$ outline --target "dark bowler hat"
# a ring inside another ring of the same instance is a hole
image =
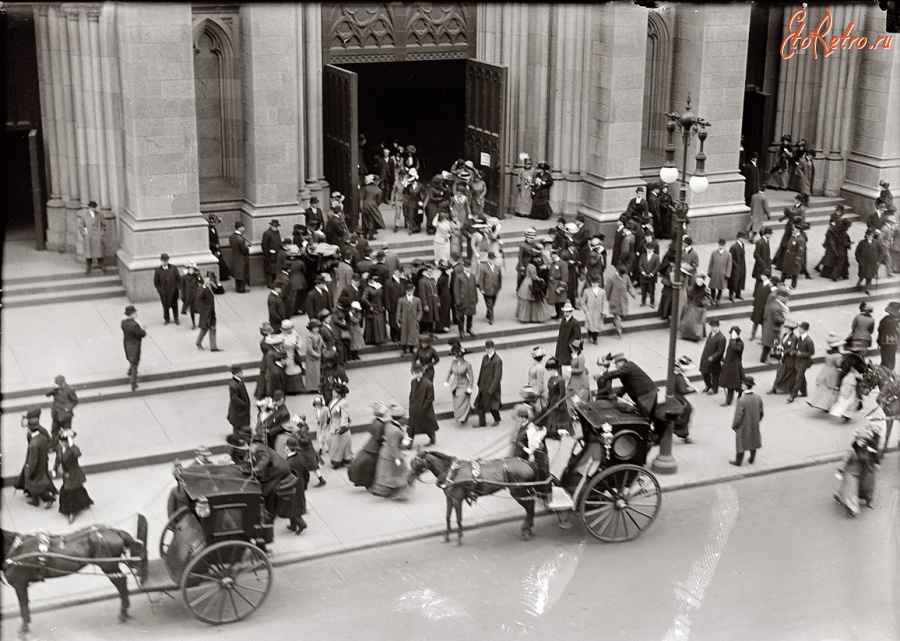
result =
[[[90,208],[94,209],[98,207],[98,204],[94,201],[92,200],[88,202],[87,207]]]
[[[807,330],[807,332],[810,328],[810,326],[808,322],[804,321],[805,322],[800,323],[799,328],[803,330]]]
[[[748,388],[752,388],[755,384],[755,379],[751,376],[745,376],[742,381],[743,385]]]
[[[125,316],[129,316],[133,314],[137,311],[135,306],[131,305],[128,305],[125,309]]]
[[[162,253],[160,257],[160,260],[163,261],[168,261],[169,259],[169,255],[166,253]]]
[[[772,235],[774,230],[770,227],[764,227],[761,232],[761,235]]]
[[[890,302],[885,309],[885,311],[891,314],[895,315],[900,314],[900,302]]]
[[[41,412],[41,408],[35,408],[28,411],[25,416],[28,419],[39,419]]]
[[[485,348],[494,348],[495,346],[495,344],[493,340],[487,340],[485,343]]]
[[[235,364],[230,367],[230,370],[232,374],[242,373],[242,369],[240,365]]]
[[[310,204],[317,204],[319,203],[319,199],[315,196],[312,196],[309,200]]]
[[[276,219],[272,219],[270,222],[270,226],[272,226],[279,227],[280,225],[279,221]]]

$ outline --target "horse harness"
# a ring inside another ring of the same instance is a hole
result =
[[[473,489],[467,492],[464,498],[470,506],[474,505],[479,497],[485,495],[484,493],[479,493],[478,488],[482,482],[503,486],[532,486],[532,483],[524,482],[509,483],[510,475],[508,465],[506,459],[501,459],[504,482],[497,481],[493,480],[489,481],[485,481],[481,478],[482,472],[482,465],[479,459],[470,460],[472,479],[475,485]],[[436,485],[440,488],[444,490],[457,483],[454,478],[461,466],[458,458],[454,457],[447,473],[443,480],[439,479]],[[528,487],[531,493],[535,493],[533,487]]]
[[[79,559],[51,551],[53,540],[45,531],[41,530],[35,535],[24,535],[17,533],[12,545],[8,551],[3,564],[4,573],[9,567],[18,566],[37,570],[32,582],[43,582],[47,577],[48,572],[55,572],[61,575],[71,574],[69,572],[46,566],[48,558],[56,557],[77,562],[90,562],[92,559]],[[110,554],[109,543],[97,526],[91,526],[87,531],[78,533],[79,538],[83,536],[95,535],[98,543],[103,545],[107,554]],[[37,552],[26,552],[17,557],[15,553],[30,537],[37,538]],[[58,535],[52,538],[59,543],[60,552],[66,550],[66,536]],[[111,578],[118,578],[127,576],[122,571],[113,573],[104,573]]]

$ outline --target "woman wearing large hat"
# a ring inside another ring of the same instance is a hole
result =
[[[548,220],[552,214],[552,210],[549,201],[550,193],[554,180],[551,174],[549,164],[543,161],[537,164],[537,169],[532,184],[532,204],[530,218],[541,220]]]
[[[871,347],[872,343],[873,333],[875,329],[875,321],[872,315],[873,307],[866,301],[862,301],[859,305],[859,313],[854,318],[851,324],[851,330],[847,340],[848,349],[852,351],[864,351]]]
[[[472,365],[465,358],[467,351],[455,338],[451,343],[450,355],[454,358],[451,362],[447,378],[444,384],[449,390],[452,396],[454,417],[458,423],[465,425],[471,412],[471,399],[472,391],[476,384]]]
[[[841,380],[841,373],[840,369],[844,356],[841,348],[845,342],[836,332],[830,332],[826,339],[827,349],[824,359],[824,363],[815,380],[815,389],[807,403],[812,407],[828,413],[838,397],[838,393]]]
[[[885,310],[887,314],[879,321],[877,341],[880,353],[880,361],[881,365],[890,371],[894,371],[896,362],[896,355],[900,338],[900,302],[895,301],[888,304]]]

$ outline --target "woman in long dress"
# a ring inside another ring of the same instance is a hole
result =
[[[330,416],[331,442],[329,448],[329,454],[332,468],[337,469],[350,464],[353,459],[350,429],[350,406],[347,397],[349,393],[348,387],[342,383],[337,383],[334,388],[332,398],[328,405]]]
[[[374,495],[386,498],[397,498],[408,486],[409,466],[402,452],[402,445],[407,435],[398,421],[402,416],[399,406],[391,408],[391,420],[385,424],[383,442],[378,457],[374,483],[368,489]]]
[[[583,352],[583,341],[580,339],[576,339],[571,342],[569,347],[571,354],[571,374],[568,383],[568,388],[569,392],[574,392],[583,402],[590,402],[590,382]]]
[[[364,337],[364,342],[369,345],[379,345],[388,341],[388,336],[384,303],[384,292],[376,274],[370,274],[367,286],[363,293],[362,304],[365,316]]]
[[[547,382],[548,396],[546,415],[541,424],[547,428],[547,438],[559,438],[559,431],[571,432],[570,419],[568,403],[563,400],[566,396],[566,384],[560,373],[560,365],[556,358],[551,357],[546,364],[548,378]]]
[[[808,197],[812,195],[812,185],[814,181],[814,165],[812,156],[806,146],[806,140],[800,140],[792,158],[792,173],[790,183],[790,189]]]
[[[532,204],[530,218],[534,219],[545,220],[549,219],[553,214],[549,201],[550,193],[554,180],[550,172],[550,165],[543,161],[538,163],[536,172],[532,183]]]
[[[374,482],[379,452],[383,443],[384,429],[386,421],[387,406],[378,400],[371,404],[374,418],[369,428],[370,437],[364,448],[357,453],[348,469],[348,479],[357,487],[370,487]]]
[[[840,367],[841,376],[837,399],[830,409],[829,414],[835,417],[839,417],[849,422],[856,411],[860,409],[862,400],[859,391],[859,383],[866,370],[866,362],[860,354],[851,351],[845,354]]]
[[[311,319],[307,326],[308,332],[305,344],[305,364],[306,368],[305,385],[307,392],[319,392],[321,385],[321,364],[323,344],[319,331],[322,323],[317,319]]]
[[[840,368],[844,356],[840,349],[844,342],[836,333],[831,332],[826,339],[828,349],[824,357],[824,363],[816,378],[816,386],[811,398],[806,402],[812,407],[827,412],[831,409],[837,399],[841,377]]]
[[[545,301],[546,291],[546,281],[538,276],[537,266],[531,260],[526,267],[526,273],[517,291],[517,302],[516,319],[524,323],[538,323],[545,322],[550,316],[550,309]]]
[[[531,353],[533,363],[529,369],[527,387],[531,389],[534,394],[534,399],[530,402],[536,416],[544,412],[547,406],[548,393],[546,380],[547,374],[543,360],[546,354],[543,348],[539,347],[534,347]]]
[[[435,230],[433,241],[433,248],[434,258],[436,261],[440,260],[449,261],[451,252],[451,239],[452,227],[449,213],[445,211],[439,211],[431,223]]]
[[[874,495],[876,466],[879,460],[878,445],[879,438],[870,428],[859,428],[853,433],[854,440],[851,450],[837,474],[841,481],[838,491],[834,496],[835,500],[846,508],[848,518],[854,518],[859,514],[861,501],[871,508]]]
[[[768,179],[767,186],[774,189],[783,190],[788,188],[790,180],[790,164],[792,157],[791,135],[787,134],[783,134],[774,163]]]
[[[281,333],[283,337],[283,345],[285,352],[285,394],[298,394],[304,391],[303,372],[301,365],[300,354],[303,347],[303,343],[291,320],[285,318],[281,325]]]
[[[530,156],[526,154],[520,154],[520,158],[523,163],[523,167],[518,171],[518,190],[515,208],[515,215],[522,217],[530,217],[532,205],[532,195],[531,190],[535,173]]]
[[[465,425],[471,412],[471,395],[475,382],[472,364],[465,360],[466,350],[455,340],[450,352],[453,357],[445,384],[449,389],[453,399],[453,410],[455,420],[459,423]]]
[[[60,442],[54,472],[58,475],[61,468],[63,481],[59,494],[59,512],[67,516],[71,524],[79,513],[94,503],[84,487],[86,477],[79,463],[81,452],[74,442],[75,433],[70,427],[61,431],[60,436]]]

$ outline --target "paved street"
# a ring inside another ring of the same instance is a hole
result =
[[[300,638],[320,640],[525,639],[752,641],[859,639],[882,641],[900,638],[900,474],[900,455],[889,455],[879,476],[875,510],[865,510],[857,520],[848,520],[830,497],[837,485],[832,464],[665,494],[661,516],[642,538],[620,545],[603,544],[590,538],[581,527],[560,531],[552,517],[539,519],[531,542],[520,541],[516,524],[503,524],[469,533],[462,548],[447,547],[436,538],[277,568],[268,601],[250,620],[215,629],[192,619],[176,597],[139,595],[133,598],[133,621],[124,628],[116,622],[116,605],[111,601],[41,613],[35,617],[33,638],[46,640],[193,639]],[[20,621],[5,620],[1,631],[7,639]]]

